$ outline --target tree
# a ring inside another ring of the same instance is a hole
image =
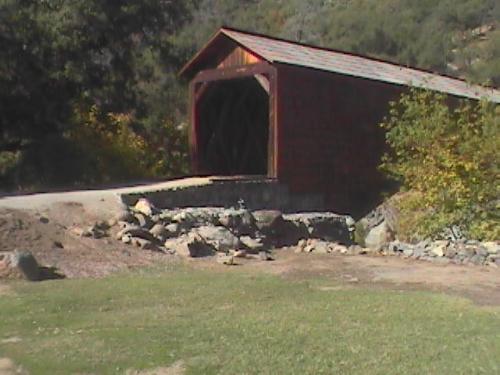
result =
[[[50,184],[52,180],[43,177],[56,174],[49,170],[64,155],[68,156],[67,165],[74,156],[74,147],[67,145],[69,131],[84,125],[78,121],[84,112],[97,111],[102,119],[109,113],[133,114],[133,119],[128,125],[141,135],[147,134],[140,118],[146,118],[154,110],[144,94],[147,84],[162,65],[175,64],[175,59],[170,50],[170,35],[187,18],[186,3],[166,0],[90,0],[86,1],[70,0],[0,0],[0,108],[0,151],[16,152],[17,158],[1,156],[0,160],[15,160],[23,165],[41,165],[41,168],[28,168],[32,176],[23,176],[24,180],[43,181]],[[156,125],[160,128],[168,119],[162,118]],[[60,183],[72,182],[69,176]]]
[[[400,233],[408,238],[414,238],[439,235],[444,229],[454,227],[459,228],[471,237],[479,239],[498,239],[500,235],[499,221],[498,180],[500,169],[500,156],[497,152],[500,148],[500,106],[491,103],[463,101],[450,107],[450,99],[444,95],[415,89],[411,93],[403,95],[399,101],[392,103],[390,115],[381,126],[387,130],[386,138],[392,152],[385,155],[382,168],[399,181],[407,192],[399,203],[401,211]]]

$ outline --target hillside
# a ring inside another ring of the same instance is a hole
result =
[[[180,68],[209,38],[223,24],[295,40],[371,56],[498,86],[500,82],[500,2],[493,0],[427,0],[423,1],[397,0],[318,0],[306,2],[299,0],[196,0],[173,2],[158,0],[118,2],[93,0],[84,2],[50,1],[38,3],[6,0],[0,2],[0,42],[3,46],[0,62],[0,190],[45,190],[49,188],[99,186],[136,180],[150,180],[182,175],[188,172],[186,129],[186,83],[179,81],[177,74]]]

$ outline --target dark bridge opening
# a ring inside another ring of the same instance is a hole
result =
[[[268,171],[269,106],[269,96],[265,88],[266,80],[262,77],[258,80],[254,77],[217,81],[208,83],[202,96],[197,104],[197,128],[198,162],[200,169],[204,173],[216,175],[266,175]]]

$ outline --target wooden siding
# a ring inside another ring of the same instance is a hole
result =
[[[217,66],[218,69],[245,65],[256,64],[262,61],[255,55],[251,53],[240,47],[236,47],[233,51],[226,56]]]
[[[279,181],[287,184],[292,192],[303,193],[324,193],[329,210],[353,214],[374,199],[384,181],[376,167],[385,148],[384,132],[378,125],[388,112],[389,102],[399,96],[403,88],[387,84],[282,64],[277,64],[278,77],[277,132],[277,173]]]

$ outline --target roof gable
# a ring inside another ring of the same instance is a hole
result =
[[[373,80],[394,84],[420,87],[461,97],[476,99],[484,98],[500,104],[500,90],[469,84],[462,80],[378,60],[341,52],[250,33],[223,27],[216,34],[207,44],[181,71],[181,75],[188,76],[193,75],[217,55],[216,51],[219,50],[219,54],[229,54],[228,46],[232,41],[254,55],[270,63],[282,63]]]

